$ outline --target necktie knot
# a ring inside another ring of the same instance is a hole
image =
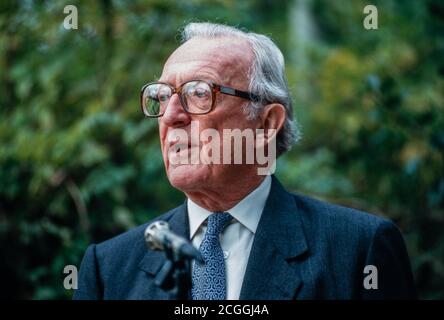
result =
[[[224,229],[232,217],[229,213],[225,212],[215,212],[208,217],[207,234],[209,236],[213,236],[217,237]]]

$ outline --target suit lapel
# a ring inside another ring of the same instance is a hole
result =
[[[169,294],[154,284],[154,279],[162,267],[166,260],[165,252],[161,251],[155,251],[148,248],[144,256],[139,264],[139,268],[149,275],[149,280],[144,291],[148,296],[143,297],[143,299],[152,299],[156,300],[165,299],[170,299]],[[189,224],[187,212],[186,200],[185,203],[171,211],[169,218],[165,219],[169,224],[172,231],[178,235],[183,237],[189,240]]]
[[[272,187],[257,229],[247,266],[239,299],[250,299],[271,300],[292,299],[296,297],[302,282],[298,269],[298,263],[296,258],[307,252],[308,248],[302,226],[302,222],[297,210],[296,204],[292,195],[285,190],[273,175]]]

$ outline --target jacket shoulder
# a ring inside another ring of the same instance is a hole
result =
[[[296,203],[298,210],[301,214],[304,220],[310,227],[323,229],[328,232],[338,232],[343,235],[349,237],[355,234],[373,236],[379,228],[386,226],[395,225],[390,220],[384,217],[359,210],[327,202],[303,195],[292,193]]]
[[[375,240],[381,236],[388,233],[402,239],[401,232],[393,222],[386,218],[344,206],[333,204],[306,196],[297,194],[293,194],[297,207],[298,212],[302,218],[305,235],[310,247],[317,252],[331,252],[339,260],[345,263],[351,259],[355,259],[355,262],[364,263],[370,248]]]
[[[325,202],[303,195],[293,194],[297,207],[297,211],[303,222],[303,228],[310,252],[310,267],[306,279],[315,287],[324,287],[332,288],[329,292],[332,297],[338,298],[410,298],[415,297],[414,282],[411,274],[409,260],[402,234],[396,225],[386,218],[358,210]],[[364,270],[369,264],[378,268],[380,290],[375,293],[363,289],[362,285],[365,274]]]

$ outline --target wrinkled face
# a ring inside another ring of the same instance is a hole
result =
[[[178,95],[174,94],[170,99],[163,116],[159,118],[159,128],[162,153],[167,175],[171,184],[178,189],[184,192],[193,192],[212,187],[228,186],[235,178],[251,169],[251,165],[235,164],[204,164],[200,162],[196,164],[184,164],[171,161],[172,157],[177,156],[177,143],[186,143],[170,134],[173,129],[184,129],[191,138],[191,123],[198,124],[198,133],[210,128],[215,129],[223,138],[223,129],[235,129],[256,128],[258,125],[257,121],[247,120],[242,107],[250,101],[237,97],[217,93],[215,97],[215,106],[210,113],[203,115],[195,115],[189,114],[182,108]],[[175,88],[190,80],[203,80],[245,91],[248,91],[249,78],[248,78],[249,70],[253,60],[253,55],[247,42],[238,39],[228,38],[213,39],[201,38],[193,38],[174,51],[165,64],[162,75],[159,81],[167,83]],[[207,142],[200,142],[197,136],[197,144],[190,140],[188,150],[181,148],[181,152],[187,152],[191,154],[195,151],[201,151],[206,148]]]

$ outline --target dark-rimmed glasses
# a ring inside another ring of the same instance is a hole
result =
[[[175,88],[166,83],[160,82],[155,82],[149,83],[143,86],[140,93],[140,101],[142,110],[145,116],[153,118],[161,117],[164,113],[171,97],[177,92],[183,109],[188,113],[198,115],[206,114],[213,110],[215,103],[215,98],[217,93],[225,94],[238,97],[252,101],[258,101],[259,99],[257,95],[247,92],[201,80],[192,80],[184,83],[177,88]]]

